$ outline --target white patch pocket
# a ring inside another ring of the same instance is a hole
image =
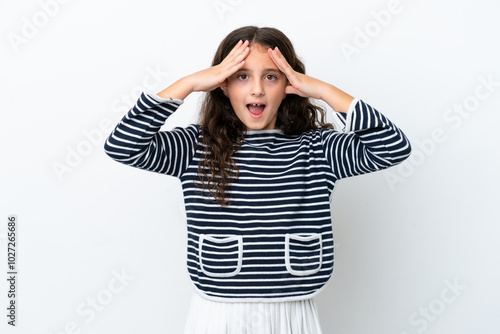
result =
[[[229,277],[237,275],[240,271],[242,266],[242,258],[243,244],[241,236],[217,237],[201,234],[199,238],[199,262],[201,270],[204,274],[210,277]]]
[[[321,234],[315,234],[304,235],[294,234],[285,234],[285,262],[288,272],[296,276],[306,276],[316,274],[321,268],[323,255],[322,238]]]

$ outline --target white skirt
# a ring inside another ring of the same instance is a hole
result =
[[[207,300],[194,291],[192,296],[184,334],[308,334],[322,334],[315,301],[313,298],[304,300],[283,302],[220,302]]]

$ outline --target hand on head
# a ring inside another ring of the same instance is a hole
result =
[[[249,41],[242,41],[240,40],[233,48],[220,64],[216,65],[204,70],[195,73],[191,75],[193,91],[201,91],[208,92],[224,85],[226,79],[239,70],[245,64],[245,59],[248,55],[250,50],[249,45]],[[295,71],[288,63],[277,46],[275,49],[268,48],[268,54],[280,71],[286,75],[289,83],[286,88],[286,93],[299,95],[303,97],[321,98],[320,90],[322,82],[316,79]]]
[[[226,80],[230,76],[240,69],[244,64],[244,60],[249,53],[249,41],[239,41],[231,51],[220,64],[211,67],[195,73],[189,76],[192,82],[192,91],[200,91],[209,92],[221,86]]]
[[[285,90],[286,94],[295,94],[304,97],[310,97],[318,99],[321,99],[321,88],[326,84],[319,80],[298,72],[293,69],[286,60],[279,49],[276,46],[274,49],[270,48],[267,50],[270,57],[276,65],[286,76],[288,80],[288,84]]]

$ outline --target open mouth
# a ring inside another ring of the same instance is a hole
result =
[[[251,117],[255,118],[259,118],[262,116],[265,109],[265,105],[263,104],[247,104],[247,108],[249,112]]]

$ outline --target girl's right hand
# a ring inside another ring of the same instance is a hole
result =
[[[248,56],[249,50],[249,41],[240,41],[236,45],[220,64],[216,65],[204,70],[192,74],[185,78],[191,82],[192,91],[201,91],[208,92],[220,87],[226,80],[229,77],[241,68],[244,64],[244,59]]]

